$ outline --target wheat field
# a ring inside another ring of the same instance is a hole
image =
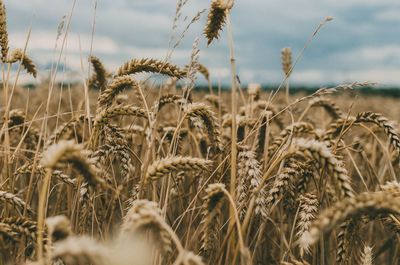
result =
[[[109,69],[94,54],[87,59],[92,71],[83,84],[57,83],[54,75],[34,88],[23,87],[10,73],[12,65],[18,68],[17,75],[28,74],[36,78],[39,70],[24,49],[9,50],[6,8],[0,0],[0,40],[2,64],[0,154],[0,264],[77,264],[108,265],[297,264],[400,264],[400,138],[398,120],[400,109],[395,98],[362,95],[357,89],[375,85],[364,81],[321,88],[310,94],[292,93],[290,89],[290,77],[295,65],[290,48],[282,48],[282,72],[285,78],[277,90],[265,90],[258,84],[241,85],[236,78],[236,69],[229,14],[234,5],[233,1],[212,0],[203,34],[210,46],[222,34],[227,33],[230,47],[232,83],[227,91],[212,86],[213,73],[199,62],[196,40],[188,66],[178,66],[165,61],[148,58],[131,59],[117,69]],[[208,91],[196,90],[196,78],[202,78],[209,83]],[[165,76],[161,84],[150,82],[153,76]],[[333,19],[328,17],[319,26],[313,35],[326,23]]]

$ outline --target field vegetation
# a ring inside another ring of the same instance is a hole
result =
[[[400,264],[400,139],[398,123],[400,109],[396,98],[365,95],[356,91],[376,85],[369,82],[358,82],[319,88],[308,94],[293,93],[290,86],[290,76],[297,62],[288,47],[282,50],[282,83],[277,89],[265,91],[257,83],[242,85],[237,79],[230,13],[235,7],[233,1],[212,0],[204,33],[207,43],[212,46],[220,34],[228,34],[232,81],[228,91],[214,86],[213,73],[199,62],[198,38],[194,43],[188,66],[179,66],[166,61],[149,58],[137,58],[129,60],[117,69],[107,69],[100,59],[92,55],[88,58],[91,66],[90,74],[84,84],[56,83],[57,71],[53,71],[49,79],[34,88],[24,87],[18,82],[18,75],[27,74],[36,77],[39,70],[24,49],[9,50],[5,5],[0,0],[0,40],[2,65],[0,147],[0,264],[58,264],[129,265],[165,264],[184,265],[221,264]],[[210,84],[205,91],[196,91],[197,78],[206,80]],[[328,17],[319,25],[309,41],[333,18]],[[163,82],[156,85],[150,80],[163,76]],[[177,16],[185,1],[178,1]]]

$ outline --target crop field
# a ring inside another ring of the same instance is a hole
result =
[[[83,82],[64,82],[57,79],[57,71],[52,71],[49,78],[34,86],[23,85],[18,78],[22,74],[36,77],[40,70],[23,47],[16,49],[9,48],[6,6],[0,0],[0,40],[2,73],[0,93],[0,264],[75,265],[170,265],[331,264],[400,264],[400,166],[399,99],[361,93],[359,89],[376,86],[373,82],[355,82],[323,87],[311,93],[292,93],[289,79],[297,61],[288,47],[281,52],[283,81],[276,89],[266,90],[258,83],[241,84],[237,77],[230,11],[236,7],[232,0],[211,0],[203,34],[209,46],[222,34],[228,34],[231,84],[224,88],[214,85],[213,73],[197,59],[199,50],[195,41],[188,65],[175,65],[168,61],[149,58],[130,58],[118,68],[110,69],[94,54],[88,57],[90,72]],[[197,79],[207,80],[207,90],[197,90]],[[332,18],[328,16],[317,28],[312,37]],[[178,1],[177,14],[186,1]]]

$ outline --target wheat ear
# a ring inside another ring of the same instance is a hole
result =
[[[154,243],[156,243],[163,251],[168,252],[172,252],[172,241],[169,232],[165,229],[166,225],[161,216],[161,210],[158,208],[157,203],[146,200],[134,200],[131,207],[125,216],[123,222],[121,226],[120,235],[120,239],[124,240],[129,239],[129,237],[149,231],[152,232]]]
[[[66,141],[64,140],[50,146],[44,153],[40,163],[42,166],[53,170],[61,166],[66,163],[71,163],[75,168],[79,172],[80,172],[85,179],[89,184],[94,186],[97,184],[104,184],[104,180],[96,176],[96,169],[93,165],[94,161],[90,160],[88,151],[84,149],[82,145],[75,144],[73,141]]]
[[[27,57],[29,56],[22,50],[20,49],[16,49],[14,50],[13,50],[9,59],[8,58],[8,62],[13,63],[20,61],[21,64],[26,71],[34,77],[36,78],[37,76],[37,71],[36,67],[31,58]]]
[[[207,44],[210,45],[213,40],[219,38],[219,33],[222,29],[226,21],[226,12],[228,12],[230,8],[231,9],[233,5],[233,1],[228,1],[231,3],[223,3],[223,0],[212,0],[211,3],[210,10],[208,16],[207,23],[204,30],[204,34],[207,39]]]
[[[226,114],[228,112],[227,107],[223,101],[221,100],[219,96],[213,95],[206,95],[204,99],[212,105],[219,111],[220,109],[222,115]]]
[[[220,136],[220,126],[214,114],[207,105],[200,103],[191,103],[193,104],[188,104],[186,108],[185,107],[185,112],[188,117],[196,117],[200,118],[203,122],[207,129],[208,136],[215,150],[222,150],[222,148]]]
[[[238,173],[237,175],[239,180],[237,190],[237,204],[240,208],[239,215],[240,219],[243,220],[245,216],[246,212],[246,204],[249,200],[251,193],[257,189],[261,182],[262,173],[260,163],[256,159],[256,155],[253,151],[247,150],[243,150],[238,153],[238,168],[237,166]],[[256,203],[255,214],[264,218],[266,218],[266,214],[265,210],[266,204],[266,193],[264,189],[262,189],[259,194],[255,194],[256,198],[255,203]]]
[[[366,246],[364,246],[364,248],[361,254],[361,265],[373,265],[373,256],[372,247]]]
[[[353,197],[354,193],[353,189],[351,185],[351,181],[346,169],[341,165],[344,164],[334,156],[326,143],[313,140],[307,140],[303,138],[297,138],[293,140],[292,145],[295,149],[291,151],[296,151],[296,150],[300,152],[309,158],[315,160],[319,164],[320,168],[327,167],[328,171],[332,173],[334,179],[339,187],[339,194],[343,197]]]
[[[72,231],[70,222],[66,216],[62,215],[60,215],[56,216],[50,217],[45,220],[46,224],[48,235],[51,239],[52,243],[63,240],[67,239],[68,237],[72,235]]]
[[[4,62],[6,62],[9,48],[8,37],[7,24],[6,9],[4,4],[2,0],[0,0],[0,36],[1,56],[1,60]]]
[[[202,227],[201,242],[201,246],[200,251],[204,257],[209,257],[212,252],[218,244],[217,241],[218,228],[215,223],[217,221],[220,214],[224,196],[224,192],[225,186],[224,184],[217,183],[215,184],[211,184],[205,189],[206,194],[203,199],[202,214],[202,218],[201,223]]]
[[[100,113],[99,113],[95,119],[94,123],[94,127],[98,129],[100,129],[100,128],[108,123],[110,119],[119,116],[130,116],[141,117],[145,118],[148,114],[146,110],[140,108],[135,106],[133,104],[131,105],[120,106],[116,106],[113,108],[109,108],[104,110]]]
[[[94,71],[94,72],[92,76],[89,81],[89,87],[101,90],[103,90],[106,85],[107,79],[107,73],[104,66],[99,58],[95,56],[90,56],[88,61],[92,64]]]
[[[326,132],[324,138],[326,140],[331,139],[338,136],[340,133],[345,131],[349,129],[354,125],[358,125],[360,123],[373,123],[377,125],[384,130],[391,144],[399,154],[400,152],[400,135],[395,128],[392,121],[391,121],[385,117],[378,113],[372,112],[361,112],[356,115],[356,117],[350,117],[339,119],[334,123],[331,124],[329,128]]]
[[[168,157],[158,160],[154,161],[148,168],[145,180],[148,181],[153,181],[157,180],[161,178],[167,174],[180,171],[202,171],[200,170],[208,171],[212,163],[212,161],[204,159],[199,158],[189,157],[176,156],[174,157]]]
[[[136,90],[139,90],[140,88],[138,83],[134,78],[127,75],[121,75],[123,76],[118,76],[114,78],[110,84],[102,91],[101,92],[98,98],[98,108],[99,110],[107,108],[112,105],[112,103],[115,97],[125,89],[128,88],[132,88]]]
[[[345,115],[344,114],[334,101],[327,98],[321,97],[317,97],[310,100],[309,104],[309,108],[311,108],[315,106],[322,107],[326,110],[333,119],[337,119],[344,118]]]
[[[155,59],[145,58],[143,59],[133,59],[127,62],[123,65],[117,70],[117,76],[119,76],[139,73],[141,72],[145,72],[158,73],[166,75],[180,79],[186,76],[186,71],[182,69],[175,65],[157,60]]]
[[[281,50],[281,56],[282,68],[283,72],[285,75],[285,77],[289,77],[291,73],[292,63],[292,52],[290,48],[286,47]]]
[[[33,240],[37,239],[36,238],[37,228],[37,223],[26,218],[17,216],[14,216],[10,217],[4,218],[1,220],[1,224],[0,226],[7,227],[8,227],[12,234],[18,235],[18,237],[25,236]]]
[[[66,239],[55,244],[50,258],[53,260],[61,259],[68,264],[84,264],[103,265],[107,265],[113,263],[109,258],[109,249],[105,246],[87,237],[77,237],[71,236]]]
[[[316,217],[319,207],[319,203],[317,198],[314,194],[308,193],[306,193],[299,196],[299,213],[298,217],[299,219],[297,225],[297,234],[296,234],[299,239],[308,231],[310,227],[312,222]],[[309,248],[303,248],[305,247],[300,245],[300,255],[303,256],[305,252],[309,252]]]
[[[156,113],[160,112],[163,107],[168,104],[174,104],[180,107],[183,102],[184,102],[181,95],[168,94],[160,97],[158,101],[155,103],[153,108],[155,113]]]
[[[0,201],[2,201],[8,203],[13,206],[17,208],[24,209],[26,206],[28,210],[29,209],[30,209],[28,205],[20,198],[16,195],[15,194],[0,190]]]
[[[400,197],[397,197],[388,192],[365,192],[349,198],[345,198],[337,203],[321,212],[317,219],[313,222],[309,231],[304,233],[300,241],[303,247],[314,244],[322,235],[331,231],[340,224],[347,220],[356,218],[366,214],[372,216],[378,214],[400,214]]]
[[[276,137],[268,148],[268,152],[269,154],[273,154],[287,139],[290,135],[295,135],[301,133],[308,133],[313,134],[314,132],[314,127],[312,124],[305,122],[297,122],[290,125],[285,128],[280,132],[279,136]]]

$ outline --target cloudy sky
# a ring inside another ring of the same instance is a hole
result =
[[[269,84],[281,83],[282,75],[280,60],[280,50],[287,46],[292,48],[294,57],[296,57],[317,25],[327,16],[335,17],[333,21],[325,25],[304,53],[294,71],[292,82],[299,84],[307,84],[320,85],[330,83],[357,81],[376,81],[384,85],[400,85],[400,0],[236,0],[232,15],[232,21],[238,72],[243,83],[254,82]],[[60,60],[71,68],[80,72],[88,67],[86,58],[90,51],[94,8],[97,1],[93,54],[101,58],[109,70],[115,70],[119,65],[132,58],[150,57],[164,59],[168,50],[176,4],[176,0],[76,0],[65,48]],[[59,56],[63,36],[58,39],[55,52],[57,29],[64,16],[71,15],[74,0],[3,0],[7,6],[10,43],[13,48],[25,46],[28,29],[32,29],[27,50],[31,57],[42,66],[48,65]],[[213,81],[229,82],[229,52],[226,39],[226,32],[222,33],[221,39],[207,47],[201,35],[208,12],[204,12],[200,20],[191,26],[179,46],[172,55],[171,61],[179,65],[188,63],[191,51],[192,44],[196,37],[201,37],[200,52],[200,61],[211,69]],[[209,0],[189,0],[183,9],[175,34],[179,36],[195,14],[209,6]]]

